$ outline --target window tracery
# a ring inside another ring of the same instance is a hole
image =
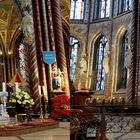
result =
[[[23,78],[25,79],[26,77],[25,72],[26,74],[26,68],[24,54],[24,50],[25,46],[22,44],[20,44],[19,49],[19,64],[20,72]]]
[[[118,14],[120,14],[127,11],[131,10],[131,0],[118,0]]]
[[[77,61],[77,57],[79,45],[79,41],[74,37],[70,37],[71,52],[70,55],[70,79],[73,80],[73,76],[75,71]]]
[[[106,18],[110,16],[110,0],[97,0],[95,6],[96,4],[95,11],[95,19],[97,19]]]
[[[95,54],[94,52],[95,56],[94,57],[96,61],[95,68],[96,66],[95,71],[96,71],[95,76],[96,74],[95,79],[96,77],[95,82],[96,80],[95,85],[95,90],[100,91],[105,89],[105,82],[106,78],[105,74],[105,70],[103,66],[103,61],[106,55],[107,55],[107,51],[106,51],[108,43],[107,38],[104,36],[103,36],[97,41],[97,45],[96,43],[97,47]]]
[[[77,20],[83,19],[84,9],[84,0],[71,0],[71,6],[70,15],[70,19],[79,19]]]

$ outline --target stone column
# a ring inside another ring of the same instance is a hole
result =
[[[137,14],[138,10],[137,12],[138,4],[138,0],[132,0],[132,14],[131,29],[131,45],[132,57],[130,69],[130,75],[128,83],[128,92],[127,101],[130,102],[135,103],[136,100],[135,99],[136,92],[135,91],[135,80],[136,68],[135,70],[136,66],[136,49],[139,45],[137,47],[137,36],[136,38],[137,34],[136,36],[137,32],[137,21],[136,19],[138,18]]]
[[[25,46],[23,52],[24,50],[24,54],[25,68],[25,78],[24,79],[28,84],[26,87],[27,92],[30,93],[30,84],[29,71],[29,52],[28,47],[30,46],[23,45]]]
[[[113,91],[111,91],[111,90],[112,84],[111,86],[112,82],[112,79],[110,78],[111,76],[111,71],[112,73],[111,68],[111,64],[112,66],[111,62],[111,58],[112,46],[113,48],[112,44],[112,40],[113,34],[112,35],[113,31],[113,23],[114,21],[113,16],[114,10],[113,12],[114,8],[112,8],[111,9],[111,14],[110,29],[110,34],[108,46],[107,53],[106,51],[107,55],[105,59],[104,57],[104,61],[108,56],[108,61],[109,59],[108,64],[108,68],[109,70],[106,74],[106,78],[105,82],[106,80],[105,85],[105,94],[108,98],[110,96],[112,99],[113,95]],[[115,6],[114,5],[114,0],[112,0],[111,5],[111,7]]]
[[[37,62],[36,47],[35,43],[34,43],[30,46],[29,47],[29,57],[30,63],[29,61],[30,69],[30,88],[31,86],[30,91],[31,95],[33,98],[35,102],[35,106],[34,107],[36,111],[40,111],[40,107],[39,92],[39,88],[38,90],[39,82],[38,67]]]
[[[44,43],[43,45],[43,39],[42,39],[43,37],[42,32],[43,32],[41,24],[41,16],[40,9],[39,0],[35,0],[37,1],[32,1],[32,3],[34,7],[33,12],[34,16],[36,19],[34,20],[35,24],[35,34],[37,49],[38,66],[39,68],[39,82],[40,86],[44,87],[45,91],[45,94],[48,95],[47,90],[47,85],[46,76],[45,65],[43,61],[43,58],[42,53],[44,49],[43,47]]]
[[[50,43],[50,49],[53,51],[55,51],[55,43],[54,30],[52,17],[52,13],[51,2],[50,0],[47,0],[47,11],[48,19],[49,29],[48,27],[49,33],[49,37],[50,41],[49,39]]]
[[[49,29],[47,25],[48,25],[48,21],[46,11],[47,11],[46,6],[47,8],[47,2],[46,4],[45,0],[41,0],[41,4],[42,16],[43,28],[42,26],[44,33],[44,49],[48,51],[50,51],[50,43],[52,43],[52,41],[54,42],[54,39],[52,40],[52,39],[50,36],[51,40],[49,40],[49,33],[50,35]],[[45,64],[46,66],[47,72],[47,76],[46,74],[47,78],[48,90],[48,97],[49,99],[50,93],[52,90],[51,74],[51,65]],[[51,47],[54,48],[54,46]],[[54,37],[53,35],[53,39]]]
[[[15,76],[14,75],[14,63],[13,59],[13,55],[12,53],[10,61],[11,69],[11,77]]]
[[[10,60],[11,55],[9,53],[6,57],[7,61],[7,73],[8,77],[7,80],[9,81],[11,78],[11,73]]]
[[[139,0],[135,0],[137,1],[136,5],[137,7],[137,11],[136,9],[137,13],[137,26],[136,24],[137,28],[137,31],[136,29],[137,33],[137,43],[135,52],[136,56],[135,54],[136,60],[135,58],[136,62],[136,66],[135,79],[135,87],[136,99],[136,103],[140,103],[140,1]]]
[[[60,67],[60,70],[64,72],[64,77],[65,89],[66,95],[70,96],[70,91],[69,87],[68,74],[66,62],[65,52],[64,45],[63,34],[62,29],[62,25],[60,9],[60,0],[52,0],[52,14],[54,26],[55,42],[56,46],[55,46],[57,58],[57,65],[59,69]]]
[[[40,110],[40,104],[39,87],[38,89],[39,83],[39,75],[38,71],[37,54],[37,48],[35,43],[34,28],[32,14],[32,7],[31,0],[27,0],[23,1],[20,0],[21,6],[20,4],[23,14],[22,12],[23,18],[22,16],[21,26],[23,33],[23,43],[27,48],[27,49],[29,52],[28,60],[30,60],[29,62],[29,66],[30,72],[29,70],[30,80],[30,93],[35,102],[34,109],[34,111],[39,112]],[[34,9],[33,10],[34,12]]]

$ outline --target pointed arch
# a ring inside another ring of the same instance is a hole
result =
[[[21,34],[20,27],[18,26],[12,38],[10,46],[8,52],[11,52],[13,55],[14,50],[16,46],[15,45],[16,40],[18,39]]]
[[[104,91],[105,87],[105,71],[103,65],[103,61],[105,56],[106,56],[108,44],[108,40],[106,36],[102,33],[98,33],[98,35],[97,33],[95,37],[94,35],[94,38],[92,42],[91,52],[90,57],[91,62],[90,63],[89,74],[90,72],[89,78],[90,76],[89,81],[90,88],[89,86],[89,88],[93,90],[93,89],[97,91]]]
[[[4,55],[5,53],[4,43],[0,35],[0,55]]]
[[[128,34],[129,34],[127,29],[123,26],[121,26],[118,30],[116,35],[116,39],[114,55],[114,63],[117,64],[113,67],[115,67],[114,69],[114,73],[113,71],[114,75],[113,76],[114,80],[113,80],[114,90],[115,92],[119,91],[118,92],[126,93],[127,84],[128,74],[128,70],[126,64],[126,58],[127,52],[129,48],[128,43],[129,37],[128,39]]]

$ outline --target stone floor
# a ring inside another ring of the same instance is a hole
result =
[[[107,138],[110,140],[140,140],[140,132],[136,131],[132,131],[134,132],[124,133],[109,133],[107,134]]]
[[[14,137],[0,137],[0,140],[70,140],[70,134],[69,127],[70,127],[69,123],[61,122],[59,124],[59,128],[51,129],[43,131],[41,131],[34,133],[27,134],[21,135]]]
[[[21,135],[19,135],[15,137],[0,137],[0,140],[70,140],[70,132],[69,130],[70,126],[68,122],[60,122],[59,124],[59,128],[51,129],[43,131],[41,131],[34,133],[27,134]],[[131,131],[133,132],[123,133],[107,133],[107,138],[110,140],[140,140],[140,132],[138,131]]]

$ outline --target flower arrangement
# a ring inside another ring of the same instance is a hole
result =
[[[68,96],[64,95],[58,95],[58,96],[51,99],[52,101],[52,108],[51,117],[55,119],[60,118],[68,118],[70,115],[70,101]]]
[[[30,95],[26,92],[21,90],[22,89],[18,89],[18,91],[12,94],[11,99],[11,103],[14,105],[18,104],[22,106],[23,107],[32,107],[34,104],[34,102]]]

